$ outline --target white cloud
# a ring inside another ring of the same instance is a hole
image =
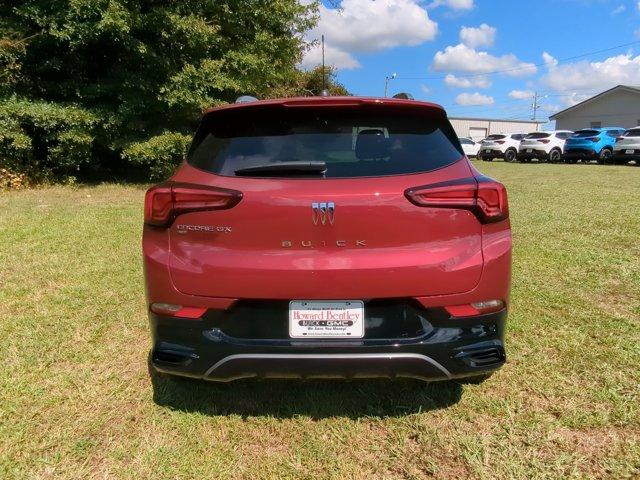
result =
[[[470,10],[475,7],[474,0],[435,0],[427,7],[431,8],[435,8],[441,6],[446,6],[453,10]]]
[[[430,89],[427,85],[423,84],[420,84],[420,88],[423,93],[426,93],[424,94],[430,93],[431,90]]]
[[[472,48],[476,48],[482,46],[489,47],[494,44],[496,32],[496,28],[483,23],[478,27],[462,27],[459,34],[460,42]]]
[[[610,13],[613,15],[617,15],[625,11],[626,10],[626,6],[623,4],[622,4],[617,7]]]
[[[492,84],[487,76],[463,77],[457,77],[452,74],[447,74],[444,81],[447,86],[459,88],[489,88]]]
[[[589,98],[593,97],[593,94],[588,94],[572,92],[571,94],[566,96],[564,102],[566,106],[572,106],[582,102],[588,99]]]
[[[545,64],[548,68],[551,68],[557,66],[558,62],[554,57],[545,51],[544,51],[542,55],[543,60]]]
[[[640,12],[640,1],[639,0],[637,4],[637,8]]]
[[[553,66],[541,79],[541,83],[551,89],[558,91],[600,89],[607,89],[619,84],[637,84],[640,77],[640,55],[634,57],[630,54],[623,54],[611,57],[599,62],[592,62],[584,61],[573,63]]]
[[[343,0],[340,5],[340,9],[328,8],[322,4],[318,5],[320,18],[317,26],[306,35],[307,39],[319,41],[323,33],[325,37],[325,53],[326,63],[341,68],[354,68],[359,65],[353,55],[357,53],[370,53],[400,46],[415,46],[435,38],[438,30],[438,24],[430,19],[427,10],[420,5],[419,0]],[[303,66],[315,65],[318,54],[316,50],[320,47],[314,47],[306,56],[302,63]]]
[[[480,94],[479,92],[469,93],[465,92],[458,95],[455,100],[456,104],[466,106],[489,105],[493,105],[494,101],[493,97]]]
[[[559,105],[555,104],[543,104],[541,107],[542,110],[549,113],[555,113],[561,110],[563,107]]]
[[[511,90],[508,95],[510,98],[517,99],[528,99],[533,97],[534,96],[534,92],[530,90]]]
[[[459,44],[454,46],[447,46],[444,51],[439,51],[435,54],[432,65],[433,70],[438,71],[453,71],[469,73],[485,73],[495,71],[503,71],[507,75],[516,77],[535,73],[537,70],[534,64],[520,61],[515,55],[511,54],[505,55],[498,57],[482,51],[478,51],[463,44]]]
[[[354,69],[360,67],[360,63],[350,54],[344,51],[329,45],[325,45],[325,62],[327,65],[331,65],[339,69]],[[321,45],[318,43],[310,48],[305,54],[300,66],[305,69],[311,69],[322,64],[322,54]]]
[[[640,29],[638,29],[634,31],[634,34],[636,38],[640,38]]]

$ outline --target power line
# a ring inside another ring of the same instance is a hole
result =
[[[477,77],[497,74],[529,69],[533,67],[539,67],[547,65],[547,61],[541,63],[524,65],[507,69],[491,71],[482,73],[456,74],[456,78],[460,78]],[[555,65],[565,62],[622,48],[638,44],[640,44],[640,40],[615,46],[585,53],[560,59],[556,59]],[[433,80],[446,78],[447,74],[437,74],[439,75],[419,76],[406,76],[398,75],[397,79],[402,80]]]

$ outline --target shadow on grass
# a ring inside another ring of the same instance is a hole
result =
[[[153,386],[154,402],[158,405],[178,410],[213,415],[269,416],[286,419],[300,414],[316,419],[339,416],[355,419],[361,417],[390,417],[445,408],[459,402],[462,392],[462,385],[454,381],[427,383],[408,379],[390,380],[323,381],[245,380],[228,383],[219,383],[177,378],[152,374],[151,379]]]

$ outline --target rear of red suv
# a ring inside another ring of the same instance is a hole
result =
[[[323,97],[250,102],[212,109],[205,114],[185,162],[168,182],[152,187],[146,194],[143,245],[146,285],[153,342],[151,360],[154,369],[165,373],[222,381],[248,377],[343,378],[406,376],[429,380],[486,375],[505,363],[504,334],[510,283],[511,237],[505,186],[480,174],[467,160],[443,109],[435,104],[407,100],[348,97]]]

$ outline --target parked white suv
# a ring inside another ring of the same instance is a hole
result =
[[[525,136],[527,134],[521,133],[508,133],[504,134],[495,134],[489,135],[486,139],[482,141],[482,145],[478,154],[478,158],[485,161],[491,161],[495,158],[501,158],[508,162],[512,162],[516,160],[519,146],[521,141]]]
[[[534,158],[540,161],[545,160],[551,163],[555,163],[561,161],[566,140],[573,135],[574,132],[565,130],[558,130],[554,131],[549,131],[533,132],[526,135],[520,144],[517,160],[527,162]]]
[[[481,142],[476,142],[469,138],[464,137],[459,139],[462,147],[465,154],[469,159],[473,157],[477,158],[479,150],[481,146]]]
[[[624,132],[622,136],[617,138],[613,151],[613,158],[614,162],[619,162],[626,163],[633,160],[636,166],[640,166],[640,127],[636,128],[632,128]]]

